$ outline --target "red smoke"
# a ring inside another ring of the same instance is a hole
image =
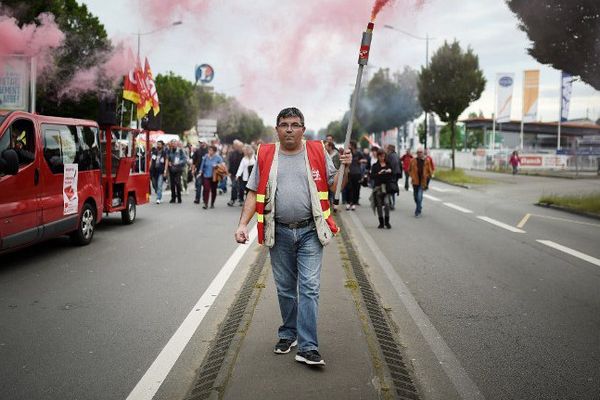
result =
[[[371,13],[371,22],[375,21],[378,14],[384,6],[385,6],[391,1],[389,0],[376,0]]]
[[[181,18],[182,15],[191,15],[195,17],[202,15],[208,10],[209,0],[145,0],[139,2],[138,10],[146,16],[152,26],[159,27],[170,24],[176,20]]]

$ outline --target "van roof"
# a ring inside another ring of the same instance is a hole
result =
[[[0,115],[5,116],[9,114],[18,116],[22,116],[30,118],[36,120],[40,123],[49,123],[62,124],[77,125],[98,126],[97,122],[90,120],[72,118],[68,118],[51,116],[47,116],[21,111],[12,111],[0,110]]]

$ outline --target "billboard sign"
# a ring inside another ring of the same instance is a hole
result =
[[[3,58],[2,63],[2,67],[0,70],[0,109],[7,110],[18,110],[27,111],[29,103],[29,90],[30,76],[29,59],[22,56],[11,57]]]

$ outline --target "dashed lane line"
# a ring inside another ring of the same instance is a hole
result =
[[[524,230],[517,228],[514,227],[486,216],[477,216],[477,218],[507,230],[516,233],[526,233]]]
[[[573,256],[588,262],[597,266],[600,266],[600,259],[593,257],[578,251],[565,246],[559,244],[549,240],[536,240],[536,241],[545,245]]]
[[[152,400],[158,390],[209,310],[239,263],[257,236],[257,231],[255,227],[250,232],[249,241],[244,245],[239,245],[226,262],[182,323],[126,399],[128,400]]]
[[[433,201],[438,202],[442,201],[442,200],[438,198],[428,194],[423,194],[424,197],[428,199]]]
[[[472,213],[474,212],[470,210],[454,204],[452,203],[444,202],[443,204],[448,207],[464,213]]]
[[[440,188],[433,186],[431,186],[430,189],[435,191],[443,193],[452,192],[458,192],[458,190],[456,189],[448,189]]]

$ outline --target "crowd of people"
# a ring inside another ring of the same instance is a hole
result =
[[[161,204],[164,186],[168,182],[171,192],[170,203],[182,203],[181,193],[188,191],[188,185],[194,183],[195,193],[194,204],[201,204],[203,209],[214,208],[215,202],[218,195],[230,193],[230,199],[227,206],[243,206],[245,187],[255,162],[255,153],[259,143],[245,144],[236,139],[231,145],[222,145],[216,140],[209,142],[201,138],[195,148],[190,142],[185,147],[181,141],[173,140],[166,145],[163,141],[159,141],[153,146],[151,155],[150,172],[152,187],[156,196],[156,203]]]
[[[214,208],[217,196],[229,193],[228,207],[243,206],[247,183],[256,161],[256,151],[260,141],[246,144],[237,139],[231,144],[220,144],[216,139],[208,143],[205,139],[201,139],[196,147],[174,140],[166,144],[159,140],[152,150],[150,171],[152,186],[156,195],[156,203],[161,204],[163,188],[166,182],[171,189],[170,203],[182,203],[181,193],[188,191],[188,185],[194,184],[195,191],[194,204],[202,204],[203,209]],[[419,148],[414,156],[409,148],[401,157],[396,151],[396,147],[390,144],[383,148],[373,144],[370,148],[359,149],[356,141],[350,141],[352,161],[349,167],[348,184],[341,190],[341,204],[349,211],[355,210],[360,204],[361,187],[370,187],[372,190],[369,198],[370,204],[379,221],[378,229],[391,229],[390,212],[394,210],[396,205],[396,197],[400,191],[399,181],[404,177],[404,188],[407,192],[411,186],[416,207],[414,216],[419,217],[422,212],[423,191],[427,190],[435,168],[434,163],[427,150]],[[333,136],[327,135],[324,145],[336,169],[340,167],[340,157],[344,148],[336,146]],[[335,193],[329,192],[329,198],[334,214],[338,209],[338,201],[334,201]]]

